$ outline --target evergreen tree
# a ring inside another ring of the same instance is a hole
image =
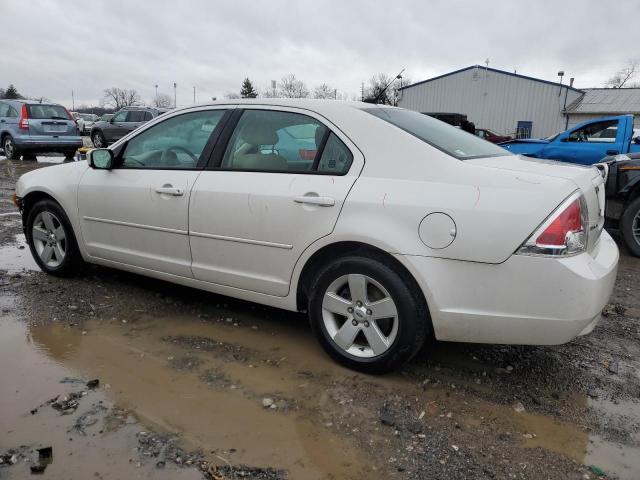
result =
[[[254,88],[249,78],[245,78],[242,84],[241,90],[240,93],[241,98],[256,98],[258,95],[258,93]]]
[[[19,99],[23,97],[21,96],[17,90],[17,88],[12,84],[10,84],[4,93],[4,98],[9,99]]]

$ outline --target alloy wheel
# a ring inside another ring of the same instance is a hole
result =
[[[60,266],[64,260],[67,246],[66,233],[62,224],[58,218],[52,213],[48,211],[43,211],[38,214],[34,220],[32,228],[32,238],[35,249],[41,261],[47,266],[51,268],[55,268]]]
[[[637,244],[640,245],[640,210],[638,210],[632,222],[632,227],[631,225],[633,237]]]
[[[14,147],[13,142],[11,138],[6,138],[4,144],[3,149],[4,147],[4,153],[6,157],[10,159],[13,158],[14,152]]]
[[[95,148],[102,148],[103,146],[102,135],[98,133],[97,133],[93,135],[92,141],[93,143]]]
[[[342,350],[356,357],[365,358],[375,357],[383,354],[391,347],[398,333],[398,312],[395,302],[387,290],[379,283],[371,277],[361,274],[349,274],[340,277],[331,283],[324,295],[322,306],[322,315],[325,328],[332,341]]]

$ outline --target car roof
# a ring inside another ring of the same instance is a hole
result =
[[[191,109],[195,107],[218,106],[230,105],[249,106],[253,105],[262,106],[270,106],[293,107],[311,110],[321,114],[355,109],[358,110],[369,109],[378,107],[389,108],[397,108],[392,106],[353,101],[333,100],[329,99],[283,98],[257,98],[255,99],[226,99],[203,103],[175,109],[177,111]]]

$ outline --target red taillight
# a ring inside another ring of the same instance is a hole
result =
[[[21,114],[19,122],[19,128],[24,130],[28,130],[29,128],[28,113],[26,104],[23,104],[21,110]]]
[[[304,149],[299,149],[299,153],[300,159],[305,160],[314,160],[317,152],[316,150]]]
[[[567,234],[583,230],[581,207],[580,199],[576,199],[570,203],[566,209],[560,213],[544,231],[537,238],[535,243],[540,246],[547,246],[564,247],[566,243]]]

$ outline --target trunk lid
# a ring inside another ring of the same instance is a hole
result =
[[[510,171],[569,180],[580,189],[586,200],[588,212],[589,231],[587,251],[592,252],[597,246],[604,224],[605,200],[605,180],[603,172],[594,166],[586,166],[514,155],[508,156],[473,159],[464,162],[480,166]],[[564,199],[560,199],[559,203]]]
[[[27,110],[29,125],[29,134],[36,136],[50,136],[54,137],[75,136],[79,136],[75,121],[69,118],[67,111],[61,105],[33,104],[27,105]]]

